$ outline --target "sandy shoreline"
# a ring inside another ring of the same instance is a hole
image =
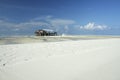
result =
[[[0,80],[119,80],[120,68],[119,70],[120,65],[119,60],[120,62],[120,38],[99,38],[101,39],[83,40],[69,40],[54,42],[46,43],[34,43],[20,44],[0,45]]]
[[[84,40],[99,39],[103,39],[116,38],[120,38],[120,36],[96,36],[92,35],[88,36],[84,36],[80,35],[82,36],[20,36],[6,37],[1,37],[0,40],[0,45],[14,44],[18,44],[31,43],[46,42],[55,42],[62,41],[77,40]]]

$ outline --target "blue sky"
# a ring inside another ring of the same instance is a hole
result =
[[[47,29],[52,29],[56,31],[61,34],[61,33],[68,34],[77,34],[98,35],[120,35],[120,0],[0,0],[0,35],[30,35],[34,34],[34,31],[38,29],[49,28]]]

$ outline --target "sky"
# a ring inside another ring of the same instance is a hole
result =
[[[59,34],[78,35],[120,35],[120,0],[0,0],[0,36],[9,35],[34,35],[35,30],[42,29],[51,29],[58,32]]]

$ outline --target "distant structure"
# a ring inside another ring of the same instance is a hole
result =
[[[56,36],[57,34],[57,32],[52,31],[54,30],[46,29],[39,29],[41,30],[36,30],[35,33],[36,36]]]

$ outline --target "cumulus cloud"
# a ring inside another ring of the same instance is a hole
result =
[[[91,22],[83,26],[79,26],[79,29],[86,30],[104,30],[108,29],[108,26],[104,25],[99,25],[92,22],[91,24]]]

